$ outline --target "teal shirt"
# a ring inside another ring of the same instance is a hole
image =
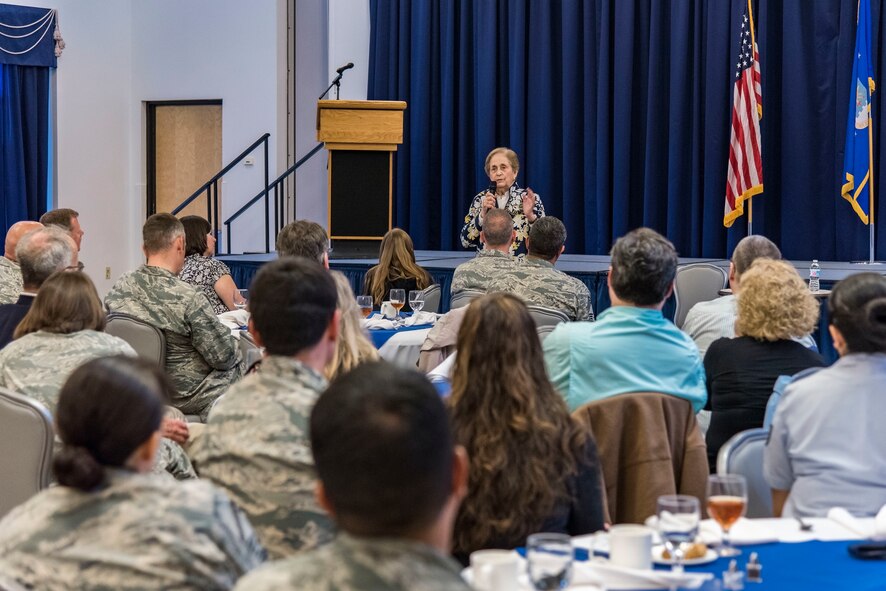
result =
[[[690,337],[678,329],[657,310],[622,306],[613,306],[601,313],[596,322],[561,323],[543,342],[545,361],[550,378],[572,411],[589,402],[624,393],[649,391],[669,394],[690,400],[696,413],[703,408],[707,397],[704,368],[697,347]]]

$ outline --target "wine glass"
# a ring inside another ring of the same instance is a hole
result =
[[[365,318],[369,317],[371,315],[373,308],[373,301],[372,296],[362,295],[356,297],[358,307],[361,309],[362,316]]]
[[[660,535],[673,559],[672,572],[679,573],[683,571],[683,543],[692,543],[697,536],[700,520],[700,506],[697,498],[685,495],[665,495],[658,497],[657,504],[658,526]]]
[[[235,307],[239,310],[244,310],[247,308],[249,296],[249,289],[235,289],[233,293],[233,302]]]
[[[528,536],[526,547],[527,566],[529,578],[534,588],[541,591],[554,591],[568,587],[571,577],[574,550],[570,536],[566,534],[544,533],[539,533]]]
[[[402,321],[399,315],[406,302],[406,297],[405,290],[401,289],[391,289],[389,295],[390,302],[397,312],[397,316],[395,319],[394,324],[395,328],[403,325]]]
[[[707,487],[707,509],[709,516],[719,524],[723,531],[722,544],[718,551],[718,555],[727,557],[740,555],[741,551],[729,544],[729,531],[736,521],[744,515],[747,503],[747,485],[744,476],[733,474],[728,475],[711,475],[708,480]]]
[[[417,313],[421,311],[424,305],[424,290],[410,290],[408,299],[410,306],[413,310],[413,314]]]

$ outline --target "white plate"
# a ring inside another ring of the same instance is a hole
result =
[[[710,548],[708,548],[704,556],[691,559],[684,559],[683,564],[686,566],[701,565],[713,562],[718,559],[718,554]],[[665,548],[665,545],[657,545],[652,548],[652,556],[654,564],[663,565],[673,565],[673,558],[667,559],[663,558],[662,554]]]

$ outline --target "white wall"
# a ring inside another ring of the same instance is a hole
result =
[[[370,26],[369,0],[328,0],[328,16],[329,70],[327,84],[331,83],[337,68],[350,62],[355,64],[354,68],[345,72],[341,84],[340,98],[350,100],[366,100],[367,95],[369,68]],[[334,98],[334,90],[328,98]]]

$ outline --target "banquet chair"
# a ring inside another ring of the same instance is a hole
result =
[[[161,368],[165,368],[165,359],[166,341],[164,333],[158,328],[133,316],[118,312],[108,313],[106,329],[107,333],[120,338],[129,343],[139,356],[147,360],[155,363]]]
[[[474,299],[485,295],[485,292],[477,290],[463,290],[451,296],[450,303],[450,310],[466,306]]]
[[[537,327],[537,332],[539,339],[543,342],[548,335],[553,332],[556,327],[556,324],[550,324]]]
[[[536,325],[537,329],[549,326],[554,327],[558,324],[569,321],[569,317],[562,311],[547,307],[532,304],[528,304],[527,308]]]
[[[651,515],[656,514],[658,496],[668,494],[685,494],[699,498],[704,506],[709,471],[705,442],[700,433],[690,401],[670,395],[652,392],[638,392],[617,395],[587,403],[573,412],[573,417],[588,429],[595,438],[602,470],[609,521],[613,523],[642,523]]]
[[[441,297],[441,288],[439,284],[434,284],[422,290],[424,297],[424,305],[421,311],[431,312],[435,314],[439,312]]]
[[[0,449],[6,450],[0,457],[0,517],[38,492],[49,485],[54,436],[52,421],[49,411],[38,401],[0,387]]]
[[[772,517],[772,509],[771,490],[763,475],[763,457],[765,446],[769,431],[762,428],[743,430],[731,437],[719,450],[717,460],[717,473],[721,475],[732,474],[739,474],[744,476],[747,482],[747,490],[748,498],[746,516],[750,518]]]
[[[681,328],[690,309],[699,302],[712,300],[719,297],[719,291],[726,286],[728,278],[726,271],[718,266],[706,263],[699,263],[677,267],[674,287],[674,294],[676,302],[676,309],[674,319],[674,323],[677,327]]]

